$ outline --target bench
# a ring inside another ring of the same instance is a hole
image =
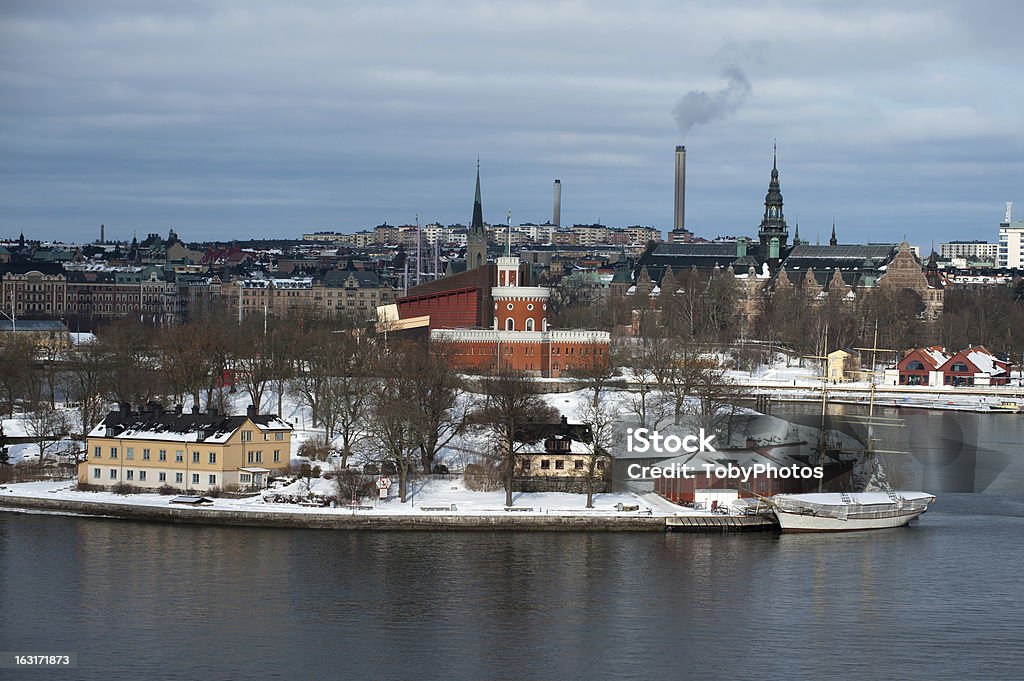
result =
[[[456,504],[452,504],[449,506],[422,506],[420,507],[422,511],[431,512],[453,512],[457,510]]]
[[[533,512],[535,509],[528,507],[505,507],[504,510],[514,512]]]

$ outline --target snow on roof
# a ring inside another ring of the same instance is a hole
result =
[[[220,444],[227,442],[240,428],[250,423],[262,432],[290,431],[292,426],[275,415],[231,416],[212,414],[196,414],[161,411],[130,412],[124,416],[120,411],[112,411],[89,433],[89,437],[112,437],[129,440],[153,440],[171,442],[201,442]]]
[[[934,347],[923,348],[922,352],[929,361],[933,364],[933,368],[937,368],[946,362],[951,357],[945,353],[944,349],[938,346],[932,346]]]
[[[977,367],[980,372],[993,376],[1005,373],[1005,369],[997,364],[998,359],[984,348],[980,347],[976,347],[969,350],[965,355],[968,360]]]

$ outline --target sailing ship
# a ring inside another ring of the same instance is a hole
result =
[[[935,499],[933,495],[921,492],[887,492],[832,493],[820,493],[789,495],[777,495],[771,498],[773,512],[783,532],[830,532],[880,529],[904,526],[922,514]]]
[[[936,497],[924,492],[891,490],[854,492],[822,492],[819,486],[819,493],[774,495],[770,500],[771,508],[783,532],[835,532],[879,529],[905,526],[925,512]],[[876,323],[873,347],[861,349],[872,351],[872,367],[870,385],[869,413],[866,420],[867,434],[864,453],[869,467],[869,485],[875,476],[875,455],[882,453],[903,453],[878,450],[874,448],[873,426],[877,421],[874,416],[875,388],[874,371],[878,332]],[[827,404],[826,381],[822,378],[822,423],[820,431],[824,435]],[[819,466],[823,460],[827,444],[822,440],[819,444]]]

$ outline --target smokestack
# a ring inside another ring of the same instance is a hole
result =
[[[100,235],[100,242],[101,244],[105,244],[105,228],[104,224],[101,224]]]
[[[676,146],[675,161],[675,200],[673,229],[677,231],[681,231],[685,229],[685,222],[684,218],[685,210],[685,189],[686,171],[685,167],[686,159],[686,153],[685,146]]]
[[[552,223],[557,230],[560,226],[560,212],[561,190],[561,184],[559,179],[555,179],[553,185],[553,212]]]

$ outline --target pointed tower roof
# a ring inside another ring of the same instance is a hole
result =
[[[773,144],[773,164],[768,191],[765,198],[765,206],[762,221],[760,225],[758,235],[763,249],[767,249],[769,242],[774,237],[778,237],[779,247],[785,247],[788,237],[788,227],[784,218],[783,209],[783,198],[781,193],[777,163],[777,146]]]
[[[482,214],[481,187],[480,182],[480,163],[478,157],[477,164],[475,194],[472,219],[470,229],[470,233],[484,233]]]
[[[832,230],[830,240],[830,246],[836,246],[838,242],[837,241],[835,226],[835,221],[833,220],[832,226]]]

